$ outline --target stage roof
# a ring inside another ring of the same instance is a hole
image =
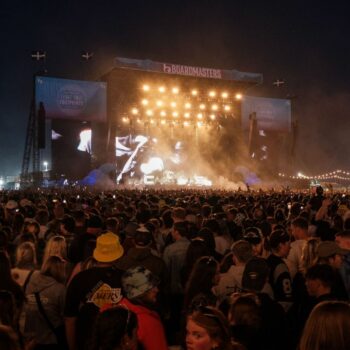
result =
[[[160,73],[168,75],[173,75],[185,77],[200,78],[208,79],[223,80],[249,85],[261,84],[263,81],[263,75],[259,73],[242,72],[237,70],[224,70],[220,69],[190,66],[177,64],[157,62],[149,60],[144,60],[119,57],[114,58],[114,67],[117,68],[137,70],[155,73]]]

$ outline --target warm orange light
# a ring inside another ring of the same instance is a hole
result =
[[[170,104],[172,108],[175,108],[177,106],[176,102],[171,102],[171,104]]]
[[[153,115],[153,111],[151,110],[147,110],[146,113],[147,116],[152,116]]]
[[[188,121],[186,121],[182,124],[186,127],[188,127],[190,125]]]
[[[172,90],[172,91],[174,94],[178,94],[179,92],[179,88],[178,87],[174,87]]]
[[[130,120],[128,118],[124,117],[123,116],[122,120],[125,124],[126,123]]]
[[[192,92],[191,92],[193,96],[197,96],[198,95],[198,91],[196,90],[192,90]]]
[[[227,92],[223,92],[221,95],[223,99],[224,97],[224,99],[228,98],[228,93]]]
[[[160,86],[158,90],[160,91],[158,92],[164,93],[166,89],[165,88],[164,86]]]
[[[241,100],[242,98],[242,94],[241,93],[237,93],[235,96],[235,97],[237,100]]]
[[[156,102],[157,107],[158,106],[159,107],[163,106],[163,101],[159,100]]]
[[[138,113],[138,109],[136,108],[132,108],[131,112],[133,113],[131,114],[137,115]]]
[[[197,126],[200,127],[204,126],[203,125],[203,123],[199,121],[198,123],[197,121]]]
[[[212,106],[212,110],[217,111],[218,109],[218,105],[214,104]]]
[[[230,111],[230,109],[231,109],[229,105],[225,105],[224,108],[225,111]]]
[[[151,124],[155,124],[155,122],[152,118],[150,121]]]
[[[199,107],[202,111],[203,110],[206,108],[205,104],[200,104]]]
[[[185,107],[186,109],[190,109],[191,107],[191,103],[187,102],[186,104],[185,102]]]
[[[165,120],[161,120],[161,124],[164,125],[166,124],[166,121]]]
[[[203,118],[203,114],[202,113],[198,113],[197,116],[198,119],[202,119]]]
[[[143,90],[145,91],[149,91],[150,90],[150,86],[146,84],[144,85],[143,86]]]
[[[141,102],[143,106],[144,105],[145,106],[149,104],[149,101],[147,99],[143,99]]]
[[[190,117],[190,113],[186,112],[184,115],[185,118],[189,118]]]
[[[215,97],[216,96],[216,92],[214,91],[210,91],[209,94],[210,97]]]
[[[172,113],[173,117],[178,117],[178,113],[179,112],[175,111]]]
[[[164,117],[166,116],[166,112],[165,111],[161,111],[160,114],[163,118]]]
[[[216,118],[215,114],[211,114],[210,117],[211,120],[215,120]]]

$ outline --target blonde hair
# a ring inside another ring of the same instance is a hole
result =
[[[300,342],[299,350],[317,350],[321,349],[334,350],[345,350],[350,349],[350,306],[347,302],[333,301],[327,301],[319,304],[314,308],[309,317],[305,326]]]
[[[312,237],[314,238],[309,238],[304,244],[302,249],[301,262],[301,270],[304,275],[305,275],[308,268],[316,264],[317,260],[317,255],[316,251],[318,246],[321,240],[317,237]]]
[[[30,266],[28,265],[32,265],[36,266],[37,264],[37,260],[36,249],[35,245],[31,242],[23,242],[17,247],[16,254],[16,266],[19,268],[24,268]]]
[[[67,258],[67,246],[65,238],[62,236],[55,236],[50,238],[46,245],[43,258],[43,263],[51,256],[57,256],[61,258],[66,260]]]
[[[65,263],[60,257],[56,256],[49,256],[47,260],[43,263],[41,270],[41,274],[52,277],[58,282],[60,283],[64,283],[65,281]]]

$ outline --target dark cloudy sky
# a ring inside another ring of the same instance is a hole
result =
[[[306,172],[314,172],[339,168],[349,169],[350,145],[350,49],[348,12],[345,8],[345,2],[329,2],[324,6],[322,2],[258,1],[165,1],[139,1],[23,0],[2,0],[0,10],[1,77],[0,82],[0,175],[14,174],[20,171],[31,96],[32,74],[41,69],[47,69],[49,75],[74,79],[96,79],[111,68],[115,56],[148,59],[159,61],[262,73],[264,77],[264,84],[255,90],[255,94],[276,97],[297,96],[293,101],[294,116],[299,120],[300,130],[297,147],[298,155],[297,168]],[[46,66],[30,60],[30,52],[40,48],[47,52]],[[94,61],[82,62],[79,55],[83,49],[95,52]],[[278,77],[286,81],[285,87],[278,89],[274,88],[272,83]]]

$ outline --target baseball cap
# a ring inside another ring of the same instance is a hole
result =
[[[256,227],[248,227],[245,231],[243,235],[243,239],[254,245],[261,243],[262,239],[262,234],[260,229]]]
[[[142,226],[136,230],[134,237],[134,241],[136,245],[141,246],[143,247],[148,245],[152,242],[153,236],[151,232],[144,227]]]
[[[125,234],[130,237],[134,237],[135,233],[139,226],[138,225],[136,222],[129,222],[126,226],[124,230]]]
[[[10,200],[6,203],[5,207],[6,209],[11,210],[16,209],[18,207],[18,203],[14,200]]]
[[[339,255],[345,255],[350,252],[346,250],[339,247],[337,243],[333,241],[323,241],[319,243],[319,244],[316,251],[318,257],[325,258],[338,254]]]
[[[122,278],[122,283],[123,289],[128,299],[133,299],[142,295],[148,291],[155,287],[159,284],[159,279],[155,276],[149,270],[142,266],[136,266],[138,267],[131,268],[125,271]]]
[[[290,241],[290,237],[288,233],[286,231],[279,229],[272,232],[269,239],[270,246],[272,249],[276,249],[280,243],[285,243],[289,241]]]
[[[96,243],[96,247],[93,252],[93,256],[96,261],[101,262],[111,262],[118,259],[124,254],[124,250],[119,241],[119,237],[111,232],[106,232],[108,233],[103,234],[97,238]]]
[[[92,228],[102,228],[103,226],[103,222],[101,218],[99,216],[95,215],[91,215],[89,219],[88,220],[87,227]]]
[[[243,274],[242,281],[242,285],[243,289],[249,290],[251,291],[260,292],[263,288],[268,278],[269,274],[269,267],[265,259],[255,257],[247,262]]]

